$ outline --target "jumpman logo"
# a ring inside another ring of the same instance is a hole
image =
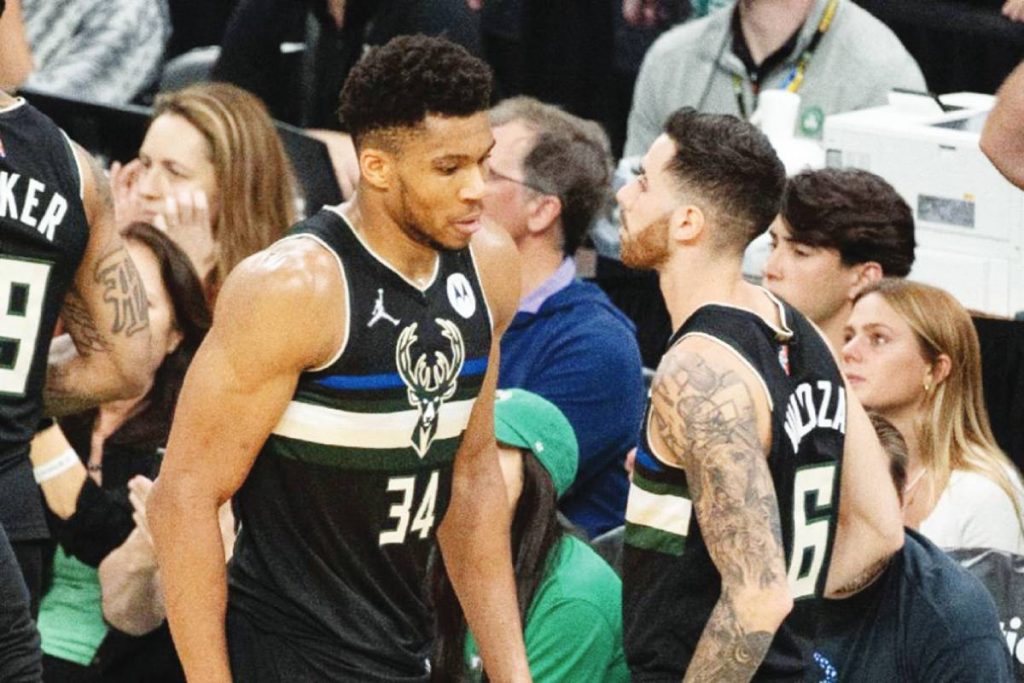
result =
[[[383,318],[397,327],[401,322],[387,313],[384,308],[383,297],[383,289],[378,287],[378,296],[375,302],[370,321],[368,322],[367,327],[371,327]]]

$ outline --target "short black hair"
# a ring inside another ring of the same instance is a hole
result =
[[[341,92],[339,114],[343,128],[352,136],[357,149],[366,135],[379,131],[417,128],[428,114],[451,117],[465,117],[486,110],[489,105],[492,83],[491,68],[462,47],[442,38],[420,35],[395,37],[383,46],[373,48],[350,72]]]
[[[4,12],[5,8],[5,0],[0,0],[0,16],[2,16]]]
[[[664,130],[676,145],[676,153],[666,167],[684,193],[692,193],[697,202],[705,202],[703,209],[711,213],[719,229],[714,236],[715,244],[723,248],[742,252],[750,242],[767,229],[778,213],[786,180],[785,168],[765,135],[749,123],[730,115],[700,113],[686,106],[670,116]]]
[[[867,262],[878,262],[886,276],[906,277],[914,263],[915,233],[913,210],[891,185],[878,175],[859,169],[829,169],[805,171],[789,179],[783,198],[781,213],[790,229],[792,240],[811,246],[837,249],[844,265],[849,266]]]

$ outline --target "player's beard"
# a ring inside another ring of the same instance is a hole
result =
[[[454,247],[443,244],[435,238],[423,227],[422,222],[411,207],[404,182],[400,186],[399,194],[400,200],[400,218],[398,223],[401,230],[414,241],[438,251],[457,251],[460,247]]]
[[[655,269],[667,260],[669,253],[669,241],[668,237],[669,213],[649,224],[636,233],[631,232],[627,226],[624,213],[622,219],[624,227],[622,232],[624,236],[621,242],[621,260],[626,266],[636,269]]]

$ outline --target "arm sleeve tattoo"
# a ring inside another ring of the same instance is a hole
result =
[[[758,432],[754,402],[748,386],[732,369],[715,367],[701,354],[678,348],[667,357],[654,391],[654,426],[660,440],[685,470],[698,523],[710,554],[722,578],[722,594],[704,630],[685,680],[749,680],[764,658],[774,633],[745,626],[736,594],[785,584],[786,578],[778,503]]]

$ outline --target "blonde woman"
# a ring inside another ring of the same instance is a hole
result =
[[[1024,492],[1018,472],[994,441],[982,396],[980,349],[976,332],[967,311],[948,292],[923,284],[895,279],[885,279],[865,289],[855,303],[846,330],[842,354],[847,380],[861,402],[893,423],[904,436],[908,447],[907,477],[903,493],[905,522],[942,547],[987,547],[1024,554]]]
[[[153,118],[136,159],[122,168],[116,164],[111,169],[119,221],[123,224],[135,220],[150,222],[165,230],[187,253],[203,283],[209,301],[213,301],[222,282],[239,261],[276,241],[295,220],[295,176],[273,123],[261,101],[246,91],[229,84],[205,83],[158,96]]]

